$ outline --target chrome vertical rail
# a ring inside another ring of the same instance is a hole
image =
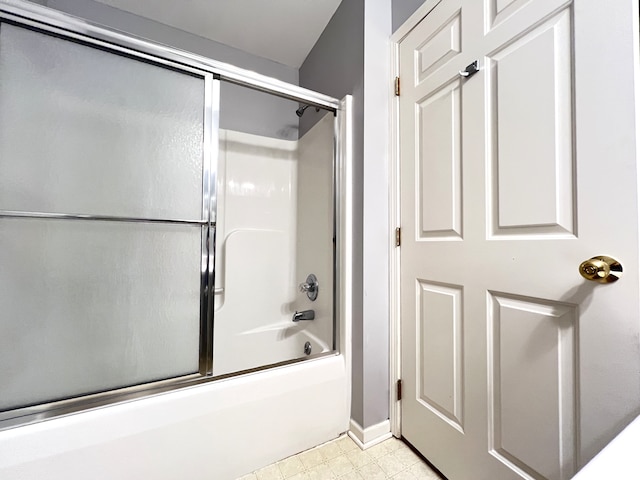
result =
[[[199,373],[204,376],[211,376],[213,367],[213,309],[214,303],[215,225],[217,198],[217,176],[220,100],[220,84],[219,77],[208,74],[205,78],[204,101],[204,118],[202,192],[202,218],[205,223],[202,227],[201,280],[200,354],[199,361]]]
[[[214,80],[208,90],[211,97],[207,104],[210,115],[209,121],[210,125],[209,132],[210,138],[208,151],[209,163],[209,232],[208,239],[209,243],[208,268],[208,289],[209,295],[208,302],[207,323],[208,327],[206,339],[208,343],[207,355],[208,361],[207,376],[211,376],[213,372],[214,353],[213,349],[214,335],[214,316],[215,282],[216,239],[217,203],[217,189],[219,146],[220,104],[220,80]]]
[[[332,187],[333,221],[332,230],[333,240],[333,297],[333,327],[332,350],[338,350],[338,331],[340,311],[338,307],[341,300],[341,285],[338,266],[339,264],[339,250],[338,246],[340,242],[340,217],[339,213],[341,208],[339,195],[340,187],[339,169],[340,157],[340,144],[339,144],[341,125],[339,114],[337,110],[334,114],[332,178]]]
[[[353,226],[352,159],[352,122],[352,97],[348,94],[340,103],[340,108],[337,112],[334,135],[335,157],[334,162],[334,216],[336,241],[335,252],[335,288],[334,349],[345,355],[349,370],[351,363],[351,336],[350,332],[351,324],[353,270],[352,233]]]

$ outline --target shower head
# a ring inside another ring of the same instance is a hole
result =
[[[303,116],[305,110],[309,107],[309,105],[305,105],[303,106],[302,106],[296,110],[296,114],[298,117],[302,117],[302,114]],[[315,109],[317,113],[318,112],[320,111],[320,108],[316,107]]]

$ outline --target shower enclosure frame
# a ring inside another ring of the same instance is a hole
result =
[[[337,115],[342,103],[337,99],[205,57],[142,39],[22,0],[0,0],[0,23],[8,23],[28,28],[61,38],[204,78],[204,120],[202,214],[201,220],[143,218],[96,215],[31,212],[0,211],[0,218],[29,218],[152,223],[169,223],[200,226],[202,231],[201,264],[201,295],[199,373],[192,374],[136,385],[0,412],[0,430],[21,426],[60,416],[226,378],[276,367],[341,354],[339,345],[346,343],[338,338],[346,299],[341,298],[343,286],[336,267],[348,261],[339,247],[348,232],[340,232],[340,224],[348,225],[348,218],[341,218],[341,214],[348,205],[342,205],[339,185],[344,181],[340,153],[345,151],[341,132],[350,132],[347,115]],[[220,376],[213,376],[213,315],[216,216],[217,198],[217,172],[219,125],[220,80],[320,108],[335,113],[332,180],[334,250],[333,255],[333,340],[332,351]]]

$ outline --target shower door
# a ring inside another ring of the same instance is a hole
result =
[[[213,205],[215,196],[210,146],[217,136],[218,80],[213,74],[57,29],[38,30],[30,21],[0,22],[0,383],[0,421],[4,425],[50,415],[50,411],[77,408],[81,402],[99,402],[106,395],[152,387],[157,388],[206,376],[211,369],[211,312],[205,295],[212,282]]]

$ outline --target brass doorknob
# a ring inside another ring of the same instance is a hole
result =
[[[596,256],[581,263],[579,267],[579,272],[585,279],[602,283],[611,283],[617,281],[619,277],[610,272],[622,272],[623,270],[622,265],[616,260],[607,256]]]

